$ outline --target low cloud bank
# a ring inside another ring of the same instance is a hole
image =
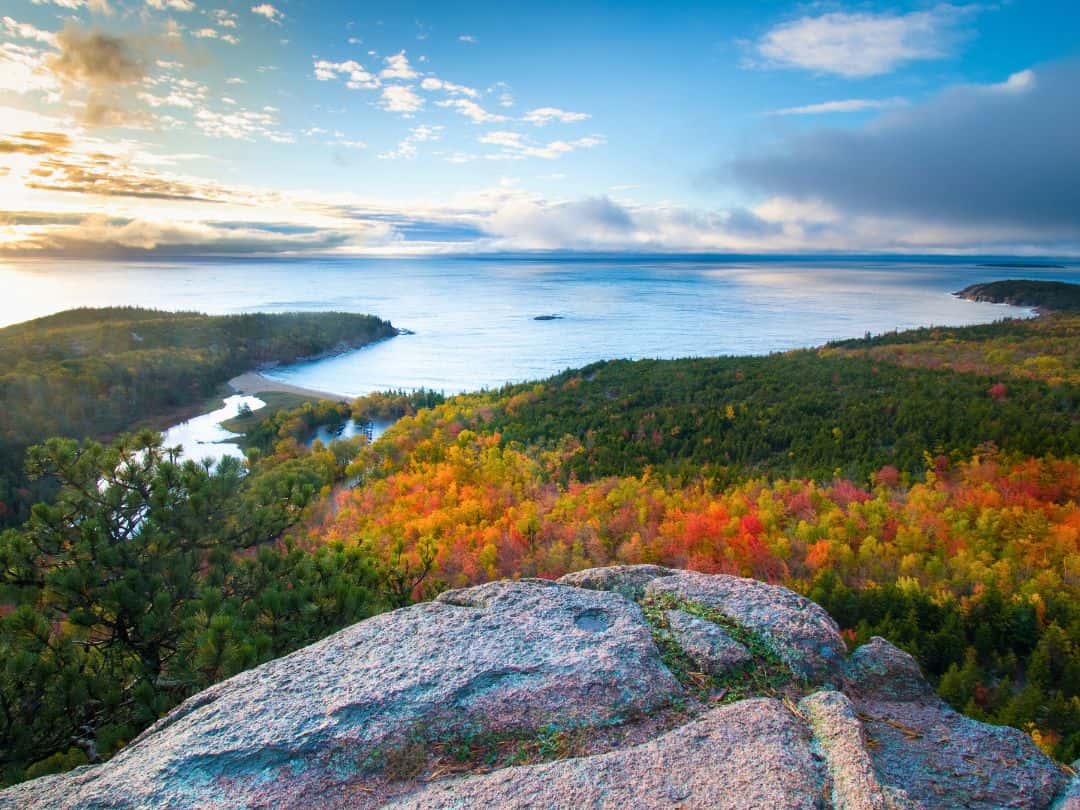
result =
[[[966,228],[1000,227],[1027,232],[1031,239],[1080,239],[1080,60],[1017,73],[1001,84],[953,87],[927,103],[884,115],[861,129],[823,129],[786,138],[753,154],[741,156],[714,173],[715,182],[733,182],[752,192],[826,204],[846,216],[872,216]]]

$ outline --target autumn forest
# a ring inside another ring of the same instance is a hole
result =
[[[1080,315],[1062,311],[989,325],[895,333],[769,356],[599,363],[542,381],[453,397],[426,392],[377,394],[347,403],[315,402],[253,418],[245,439],[247,463],[182,464],[151,430],[120,437],[114,421],[66,431],[67,421],[44,426],[28,451],[5,439],[25,460],[25,470],[3,472],[36,505],[11,507],[0,545],[0,775],[8,783],[107,757],[186,696],[243,669],[304,645],[361,618],[427,598],[445,589],[506,577],[555,577],[580,568],[617,563],[649,563],[760,578],[805,592],[832,613],[852,646],[882,634],[914,654],[946,700],[972,717],[1021,728],[1062,763],[1080,757]],[[37,357],[26,348],[5,395],[9,412],[21,396],[47,399],[81,368],[70,359]],[[292,323],[292,344],[314,329],[295,356],[344,341],[377,339],[390,326],[371,322]],[[316,427],[379,417],[398,420],[378,441],[309,442]],[[210,381],[246,362],[230,348],[250,327],[225,323]],[[28,328],[0,332],[5,345],[38,340]],[[137,384],[144,367],[129,360],[123,384]],[[130,335],[132,312],[101,315],[129,319],[116,329]]]

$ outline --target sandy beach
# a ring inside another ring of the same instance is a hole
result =
[[[273,391],[283,392],[323,399],[338,401],[350,399],[346,396],[330,392],[311,389],[293,385],[275,380],[256,372],[249,372],[230,379],[228,383],[235,393],[256,395],[262,392]]]

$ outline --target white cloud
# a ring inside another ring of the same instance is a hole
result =
[[[556,140],[545,144],[537,144],[529,141],[520,133],[509,131],[492,131],[478,138],[480,143],[500,147],[500,151],[487,156],[491,159],[522,159],[528,157],[537,157],[547,159],[554,159],[578,149],[591,148],[605,143],[605,139],[598,136],[589,136],[571,141]]]
[[[494,94],[498,94],[498,102],[501,107],[512,107],[515,102],[510,86],[506,83],[500,81],[487,88],[486,93],[490,95]]]
[[[53,99],[59,99],[60,84],[46,65],[47,52],[35,47],[3,41],[0,45],[0,89],[18,94],[25,94],[35,92],[43,92]]]
[[[382,84],[377,77],[370,73],[359,63],[354,60],[350,60],[336,63],[325,60],[315,60],[314,65],[314,77],[320,81],[330,81],[339,76],[346,77],[346,86],[350,89],[376,89]]]
[[[418,77],[417,72],[413,69],[409,62],[404,50],[398,53],[385,58],[387,67],[381,71],[380,76],[385,79],[401,79],[406,80]]]
[[[853,99],[837,100],[800,106],[778,109],[768,114],[781,116],[796,115],[807,115],[837,113],[850,113],[871,110],[891,109],[906,106],[908,102],[904,99],[899,97],[882,99]]]
[[[990,89],[1002,92],[1023,92],[1031,89],[1035,85],[1036,77],[1034,70],[1026,69],[1010,75],[1006,81],[996,84],[990,85]]]
[[[247,80],[239,77],[231,77],[226,80],[226,84],[235,85],[242,85],[247,83]]]
[[[240,140],[253,140],[258,137],[277,143],[293,143],[293,136],[278,130],[276,118],[273,113],[264,111],[260,112],[245,110],[221,113],[205,108],[195,110],[194,121],[197,127],[207,135],[213,137]]]
[[[909,62],[944,58],[950,55],[960,36],[956,29],[958,22],[975,12],[975,7],[942,4],[928,10],[904,14],[886,13],[881,14],[833,12],[814,17],[804,17],[780,25],[767,32],[756,44],[756,50],[766,67],[798,68],[850,78],[861,78],[888,73]]]
[[[430,91],[440,90],[448,93],[452,95],[464,95],[474,99],[479,95],[477,91],[470,87],[449,82],[430,75],[421,81],[421,88]]]
[[[420,125],[411,129],[408,135],[402,140],[394,150],[378,154],[378,158],[383,160],[394,159],[413,159],[417,153],[416,143],[435,141],[440,140],[443,126],[436,126]]]
[[[238,18],[236,14],[224,9],[216,9],[209,12],[209,15],[214,19],[216,24],[220,27],[233,29],[238,27]]]
[[[164,10],[168,9],[185,12],[189,12],[195,9],[195,4],[190,0],[146,0],[146,5],[157,10]]]
[[[38,28],[30,24],[19,22],[8,16],[3,16],[0,20],[6,33],[10,36],[22,39],[34,41],[53,46],[57,44],[56,34]]]
[[[69,10],[76,10],[84,7],[93,13],[108,15],[112,15],[112,9],[107,0],[32,0],[33,5],[40,5],[49,4]]]
[[[255,14],[263,17],[273,23],[280,25],[283,18],[285,14],[269,3],[264,3],[251,7],[251,12]]]
[[[571,112],[553,107],[540,107],[527,112],[523,120],[536,126],[543,126],[551,122],[571,123],[585,120],[591,117],[588,113]]]
[[[450,99],[436,102],[437,106],[454,109],[460,114],[470,119],[476,124],[499,122],[507,120],[505,116],[491,113],[485,110],[475,102],[467,99]]]
[[[424,99],[419,96],[411,86],[401,85],[391,85],[383,88],[380,105],[385,110],[402,114],[408,117],[421,109],[424,105]]]
[[[233,34],[229,33],[221,32],[213,28],[206,27],[204,28],[192,31],[192,36],[202,39],[218,39],[229,44],[235,45],[239,43],[239,38]]]
[[[465,43],[474,44],[477,42],[477,38],[475,36],[467,34],[463,34],[458,36],[458,40]]]
[[[524,147],[522,134],[510,131],[496,131],[485,134],[479,138],[479,142],[486,144],[519,149]]]

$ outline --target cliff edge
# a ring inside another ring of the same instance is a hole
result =
[[[675,571],[651,566],[623,566],[576,572],[557,582],[534,580],[492,582],[366,620],[286,657],[262,665],[191,697],[106,763],[31,781],[0,792],[0,808],[469,808],[473,807],[796,808],[1080,808],[1078,784],[1020,731],[980,723],[958,714],[936,697],[912,658],[879,637],[848,655],[836,624],[818,605],[782,587],[736,577]]]

